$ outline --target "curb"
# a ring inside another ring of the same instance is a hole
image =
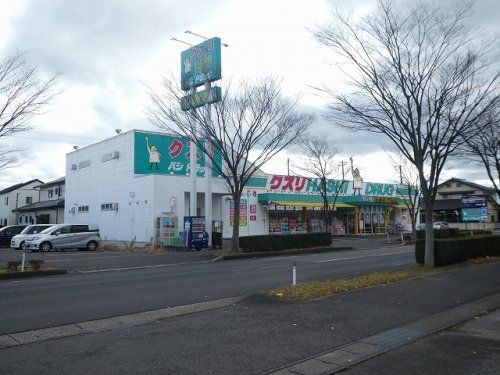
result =
[[[352,247],[347,246],[345,247],[330,247],[318,248],[296,249],[281,251],[252,252],[246,252],[235,254],[222,255],[216,258],[211,260],[213,262],[218,261],[231,260],[268,257],[285,256],[295,255],[316,254],[330,252],[344,251],[351,250],[357,250]]]
[[[377,356],[385,353],[422,338],[446,329],[475,317],[496,309],[500,307],[500,292],[477,300],[403,325],[371,336],[310,358],[296,362],[264,374],[287,375],[314,375],[333,374]]]
[[[162,319],[212,310],[229,306],[237,303],[247,298],[247,296],[239,296],[235,297],[227,298],[207,302],[203,302],[187,305],[161,309],[138,313],[70,324],[66,325],[10,334],[0,335],[0,350],[11,347],[66,337],[90,333],[94,333],[131,327],[151,323]]]

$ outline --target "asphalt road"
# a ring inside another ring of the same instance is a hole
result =
[[[143,268],[125,269],[117,271],[91,270],[69,275],[5,281],[0,282],[0,309],[4,318],[0,320],[0,334],[12,333],[150,310],[259,292],[291,282],[292,263],[296,261],[298,281],[335,279],[375,270],[398,268],[414,263],[413,246],[403,246],[296,256],[175,265],[154,264]]]
[[[205,374],[262,374],[349,344],[365,338],[423,318],[430,318],[436,314],[500,292],[500,263],[462,268],[371,288],[365,288],[313,301],[292,302],[283,299],[254,296],[233,305],[203,312],[177,316],[138,326],[123,326],[107,331],[66,337],[7,348],[0,350],[0,373],[5,374],[73,374]],[[495,372],[498,358],[497,344],[491,341],[451,341],[449,345],[426,346],[428,339],[423,339],[424,347],[420,346],[413,352],[413,344],[397,349],[408,349],[401,355],[389,353],[373,359],[374,367],[361,368],[356,374],[462,374],[461,369],[467,369],[467,359],[476,356],[470,374],[483,374],[480,365],[484,359]],[[455,365],[455,371],[444,371],[442,364]],[[487,332],[498,332],[498,326],[487,325]]]

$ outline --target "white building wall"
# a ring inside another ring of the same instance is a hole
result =
[[[189,214],[189,194],[192,182],[190,176],[158,175],[134,175],[134,132],[131,131],[67,154],[66,169],[65,218],[67,223],[89,223],[99,225],[102,240],[130,242],[134,240],[139,244],[150,243],[155,234],[155,219],[171,211],[171,198],[175,198],[174,214],[182,225],[183,217]],[[227,193],[224,183],[214,177],[213,182],[213,220],[221,220],[222,202],[221,196]],[[199,193],[198,206],[203,215],[204,209],[204,192],[206,188],[205,178],[197,178],[197,189]],[[101,204],[118,203],[118,210],[101,211]],[[119,151],[119,158],[102,162],[102,156]],[[78,212],[78,207],[88,206],[88,212]],[[74,209],[74,213],[69,212]]]
[[[128,132],[67,154],[66,167],[66,186],[65,207],[66,223],[84,223],[99,224],[101,238],[108,241],[147,242],[153,236],[153,222],[151,218],[154,210],[153,175],[142,176],[135,178],[133,172],[134,161],[133,132]],[[103,162],[103,156],[117,151],[120,157]],[[101,205],[108,203],[117,204],[117,210],[101,210]],[[88,212],[79,212],[78,207],[88,206]]]

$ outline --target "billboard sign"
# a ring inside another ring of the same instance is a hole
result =
[[[486,221],[488,216],[487,201],[487,195],[462,195],[462,220],[466,222],[473,222]]]
[[[486,207],[487,205],[487,199],[486,195],[462,195],[462,208],[479,208]]]
[[[206,83],[221,79],[221,41],[219,37],[214,37],[186,50],[181,53],[181,86],[182,90],[186,91],[202,85]]]
[[[196,92],[185,96],[181,98],[181,110],[186,111],[193,109],[209,104],[221,101],[222,96],[220,87],[215,86],[208,89]]]
[[[190,146],[188,140],[175,136],[163,134],[136,131],[134,134],[134,174],[141,174],[185,175],[190,175]],[[203,152],[198,149],[197,158],[197,176],[201,177],[205,175],[205,156]],[[219,166],[223,164],[220,152],[215,151],[215,156],[216,162]],[[218,177],[217,168],[212,168],[212,177]]]

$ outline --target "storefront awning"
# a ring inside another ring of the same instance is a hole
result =
[[[275,205],[284,206],[305,207],[323,207],[323,203],[321,202],[308,202],[286,201],[269,201],[268,204]],[[337,202],[339,203],[335,203],[335,207],[339,208],[340,207],[354,207],[353,205]],[[333,208],[333,206],[332,202],[328,205]]]

